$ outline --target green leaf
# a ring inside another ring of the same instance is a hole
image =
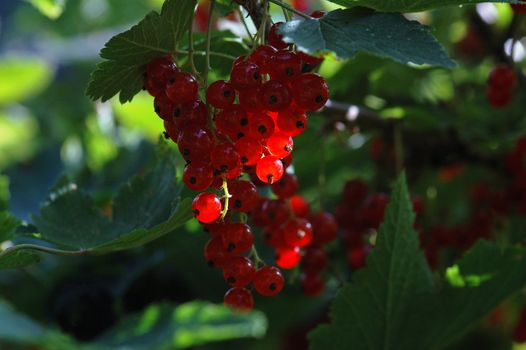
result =
[[[152,305],[140,314],[127,318],[108,333],[101,337],[95,344],[108,349],[123,349],[139,350],[162,349],[182,349],[210,342],[247,337],[261,337],[265,334],[267,326],[265,316],[260,312],[252,312],[248,314],[235,314],[224,306],[201,302],[192,302],[176,307],[168,304]]]
[[[320,326],[310,334],[311,349],[391,349],[440,349],[448,345],[468,330],[478,320],[486,315],[506,298],[526,285],[526,252],[524,248],[500,247],[486,241],[480,241],[455,265],[448,268],[442,290],[435,284],[430,270],[419,247],[418,238],[412,227],[414,218],[405,182],[405,176],[401,176],[396,185],[384,221],[379,230],[376,247],[367,259],[367,266],[355,274],[353,279],[338,292],[331,309],[331,324]]]
[[[225,16],[229,14],[236,9],[239,5],[235,2],[232,0],[217,0],[215,4],[215,9],[216,13],[220,16]]]
[[[405,176],[400,176],[392,194],[390,203],[386,211],[384,222],[380,227],[376,246],[367,260],[367,267],[357,272],[352,282],[346,285],[339,291],[331,308],[332,324],[320,326],[310,334],[312,349],[399,349],[400,337],[413,334],[407,323],[408,313],[415,301],[434,292],[433,276],[427,267],[424,256],[419,250],[418,237],[412,227],[414,216],[405,181]]]
[[[43,14],[48,17],[52,19],[57,19],[63,12],[66,4],[66,0],[25,0],[29,2]]]
[[[100,99],[104,102],[120,92],[119,97],[122,104],[129,101],[143,88],[143,76],[146,64],[153,58],[175,52],[179,41],[188,28],[190,19],[196,4],[196,0],[167,0],[163,5],[160,15],[152,10],[144,19],[127,31],[117,35],[110,39],[100,53],[101,57],[107,60],[99,64],[93,73],[86,92],[88,96],[95,100]]]
[[[0,214],[0,243],[11,239],[14,235],[16,229],[19,224],[19,220],[8,212],[2,211]]]
[[[123,186],[113,200],[113,205],[102,210],[96,206],[94,199],[71,184],[61,185],[51,195],[51,200],[42,207],[39,215],[32,218],[40,233],[36,236],[43,241],[28,245],[13,246],[0,253],[0,268],[11,267],[17,260],[24,263],[35,257],[21,255],[20,252],[45,251],[65,255],[101,254],[138,247],[169,233],[182,225],[192,217],[190,199],[181,201],[179,197],[180,186],[175,182],[175,155],[164,141],[159,147],[156,164],[152,170],[142,176],[137,176],[129,183]],[[68,250],[53,251],[46,242],[50,242],[58,247]]]
[[[42,60],[37,58],[21,57],[8,57],[0,60],[0,75],[2,78],[2,84],[0,84],[0,105],[23,101],[31,97],[36,95],[46,88],[51,82],[55,70],[49,64]]]
[[[488,2],[485,0],[328,0],[334,3],[347,7],[366,7],[374,9],[377,11],[388,12],[417,12],[441,7],[474,4],[485,2]],[[492,2],[517,4],[520,1],[508,0],[495,0]]]
[[[295,43],[300,50],[310,53],[325,51],[333,52],[342,59],[350,58],[362,51],[381,57],[386,57],[401,63],[427,64],[435,66],[452,67],[456,65],[448,56],[442,47],[433,36],[428,28],[415,21],[409,21],[400,14],[374,13],[367,10],[335,10],[320,19],[297,20],[286,23],[280,29],[285,41]]]

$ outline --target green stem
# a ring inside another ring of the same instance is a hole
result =
[[[0,253],[0,258],[13,253],[20,250],[33,250],[61,256],[81,256],[89,254],[89,250],[82,249],[75,251],[64,250],[53,248],[32,244],[19,244],[6,249]]]
[[[199,74],[196,68],[194,61],[194,57],[193,32],[193,28],[194,12],[192,12],[191,18],[189,22],[189,26],[188,30],[189,32],[189,36],[188,41],[189,39],[188,49],[188,53],[187,51],[190,68],[192,72],[196,77],[200,75]]]
[[[313,19],[310,16],[302,12],[297,10],[293,7],[285,3],[281,2],[281,0],[269,0],[267,1],[277,5],[298,15],[298,16],[302,17],[306,19]]]
[[[282,7],[282,9],[285,19],[287,22],[291,20],[291,17],[289,12],[286,8]],[[281,0],[280,1],[283,5],[283,1]]]
[[[212,51],[211,52],[210,50],[209,55],[212,56],[220,57],[232,60],[233,60],[237,59],[234,56],[218,52]],[[206,51],[193,51],[193,55],[205,56],[207,54]],[[187,50],[177,50],[176,53],[181,54],[187,54],[190,52]]]
[[[241,21],[252,44],[252,47],[254,44],[254,38],[251,34],[245,19],[242,12],[240,8],[238,7],[237,11]]]
[[[254,244],[251,249],[250,256],[254,258],[255,266],[255,267],[257,270],[260,265],[266,265],[265,263],[259,256],[256,248]]]
[[[223,179],[222,187],[221,187],[223,191],[224,197],[225,200],[223,209],[221,213],[221,220],[224,220],[228,212],[229,206],[229,200],[231,196],[228,190],[228,184],[225,176]]]
[[[211,67],[210,66],[210,46],[211,38],[212,22],[212,18],[215,5],[215,0],[211,0],[210,3],[210,7],[208,21],[206,36],[206,55],[205,53],[206,59],[204,75],[205,86],[208,86],[208,74]]]

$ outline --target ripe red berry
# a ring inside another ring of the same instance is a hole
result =
[[[290,206],[294,215],[298,217],[305,218],[309,216],[310,210],[310,206],[308,202],[302,196],[296,195],[289,200]]]
[[[329,93],[328,85],[322,77],[313,73],[304,73],[293,80],[291,84],[292,94],[298,106],[308,111],[314,111],[318,110],[324,106],[328,99]]]
[[[301,259],[301,251],[299,247],[292,247],[294,248],[286,247],[280,247],[276,249],[276,255],[275,262],[278,267],[285,269],[291,269],[297,266]]]
[[[492,70],[489,76],[489,84],[493,87],[500,89],[510,89],[514,86],[516,82],[516,78],[514,70],[510,66],[502,64],[504,65],[500,65]]]
[[[196,124],[191,124],[181,130],[178,140],[178,147],[181,154],[186,161],[191,161],[195,160],[204,161],[208,159],[213,146],[213,141],[211,131]]]
[[[320,10],[317,10],[313,11],[310,15],[311,17],[316,18],[320,18],[324,17],[327,13],[328,12]]]
[[[223,269],[223,274],[224,278],[231,286],[236,287],[244,287],[252,281],[256,271],[253,265],[251,260],[246,257],[241,257],[237,256],[226,260]]]
[[[252,220],[254,224],[261,227],[267,226],[278,227],[290,218],[290,210],[286,202],[282,200],[275,200],[261,199],[257,204],[254,209],[252,213]]]
[[[273,296],[279,293],[284,287],[285,281],[281,272],[278,268],[271,266],[264,266],[257,271],[254,277],[253,283],[254,289],[260,294],[264,296]]]
[[[279,112],[276,121],[278,128],[283,132],[293,137],[295,137],[303,133],[307,127],[307,116],[303,113],[297,112],[290,109],[286,109],[286,110]]]
[[[222,236],[224,248],[231,254],[241,254],[246,252],[250,250],[252,246],[253,242],[253,235],[249,226],[245,224],[241,223],[233,223],[228,225],[224,232]]]
[[[250,212],[254,208],[257,203],[259,198],[256,187],[252,182],[244,180],[240,180],[238,181],[233,181],[229,182],[228,187],[229,192],[231,195],[230,201],[232,204],[233,209],[239,212]]]
[[[180,132],[179,128],[176,125],[173,121],[164,120],[164,126],[166,133],[170,139],[175,142],[177,142]]]
[[[266,141],[267,149],[271,155],[281,158],[287,157],[292,151],[294,145],[292,137],[281,132],[274,132]]]
[[[311,296],[316,296],[320,295],[323,291],[325,287],[325,283],[323,279],[319,274],[315,273],[316,274],[310,273],[305,273],[300,276],[300,283],[303,291],[306,295]]]
[[[271,185],[272,192],[282,199],[289,198],[295,195],[299,188],[299,184],[297,178],[294,174],[284,173],[281,179]]]
[[[231,73],[230,80],[236,89],[239,90],[246,88],[255,87],[261,84],[261,76],[258,65],[252,62],[247,61],[243,61],[238,64],[233,66]]]
[[[178,104],[182,104],[189,103],[197,98],[198,88],[198,84],[196,80],[191,73],[183,72],[176,72],[168,81],[166,87],[166,94],[174,103]]]
[[[345,184],[343,192],[343,196],[345,201],[345,204],[353,208],[357,208],[362,204],[366,197],[368,192],[367,185],[362,181],[358,179],[354,179],[349,181]]]
[[[516,4],[511,4],[511,6],[515,14],[522,14],[526,13],[526,5]]]
[[[249,120],[248,131],[250,137],[260,141],[264,140],[270,137],[274,132],[275,128],[275,124],[273,119],[266,113],[259,113],[252,115]]]
[[[271,27],[268,34],[268,43],[272,46],[280,50],[285,49],[291,44],[288,44],[283,41],[283,37],[278,31],[280,26],[284,24],[283,22],[275,22]]]
[[[314,246],[309,246],[305,253],[301,263],[302,270],[308,273],[318,273],[324,269],[327,264],[327,256],[323,248]]]
[[[274,47],[267,45],[259,45],[250,56],[249,60],[257,64],[260,68],[260,74],[266,74],[270,73],[272,66],[270,62],[271,58],[277,51]]]
[[[183,182],[191,189],[197,191],[203,191],[209,188],[212,182],[213,178],[213,168],[207,163],[195,161],[186,166],[183,173]]]
[[[210,223],[216,221],[220,217],[222,206],[220,199],[214,194],[209,192],[204,192],[197,195],[194,199],[192,203],[192,211],[194,215],[200,222],[205,223]]]
[[[176,123],[181,129],[191,124],[196,124],[202,127],[206,127],[207,121],[207,110],[206,106],[202,101],[198,100],[194,100],[188,103],[180,105],[176,105],[173,112],[173,116]]]
[[[255,113],[256,112],[260,112],[263,108],[260,99],[260,92],[258,87],[249,88],[243,89],[239,91],[239,105],[247,112]]]
[[[283,81],[293,79],[301,74],[301,61],[295,53],[290,51],[277,51],[272,57],[270,63],[271,65],[270,70],[271,68],[270,74],[272,79],[283,80]]]
[[[265,242],[268,246],[273,247],[277,249],[281,248],[290,249],[285,243],[280,229],[272,226],[271,226],[264,228],[264,238]],[[278,266],[280,266],[281,267],[282,266],[278,264]]]
[[[258,178],[263,182],[268,184],[272,184],[275,182],[280,180],[283,174],[284,170],[283,164],[280,159],[274,156],[265,156],[258,161],[256,165],[256,173]]]
[[[305,64],[311,66],[315,66],[323,62],[324,58],[322,57],[318,57],[310,55],[300,51],[300,52],[297,53],[298,58]]]
[[[211,162],[213,167],[221,173],[226,173],[232,170],[240,167],[240,157],[234,147],[233,143],[226,142],[214,146],[210,155]]]
[[[233,105],[228,108],[223,110],[217,114],[215,118],[216,126],[217,130],[235,140],[240,139],[248,133],[249,121],[247,114],[239,105]]]
[[[510,103],[513,97],[511,90],[498,88],[491,86],[487,86],[486,95],[488,101],[492,106],[496,108],[500,108],[505,106]]]
[[[263,152],[263,148],[260,142],[256,139],[249,137],[245,137],[236,141],[235,146],[236,150],[240,156],[241,164],[245,165],[252,165],[256,164],[258,160],[262,157]]]
[[[335,217],[331,214],[327,212],[322,212],[311,215],[310,220],[312,225],[314,236],[313,243],[319,245],[327,244],[335,239],[337,234],[338,226]]]
[[[267,110],[276,112],[284,110],[290,106],[292,100],[291,93],[288,87],[283,83],[279,81],[275,80],[270,80],[262,85],[260,89],[260,100],[262,104]],[[299,90],[299,86],[297,89]]]
[[[172,60],[170,56],[165,56],[156,58],[149,62],[146,68],[146,75],[144,84],[146,89],[150,95],[155,96],[159,96],[164,95],[166,85],[168,78],[178,71],[178,70],[175,64]]]
[[[224,304],[239,312],[247,312],[252,310],[254,302],[253,297],[251,293],[248,289],[244,288],[235,287],[228,290],[224,297]]]
[[[154,110],[158,116],[162,118],[164,120],[173,121],[173,116],[175,105],[165,94],[160,94],[154,98]]]
[[[204,256],[206,261],[210,267],[218,268],[222,268],[227,260],[231,258],[233,255],[227,251],[223,246],[222,237],[220,236],[215,236],[206,243],[204,250]]]
[[[218,80],[209,85],[206,93],[207,101],[209,104],[217,108],[222,109],[226,108],[233,104],[236,96],[234,86],[230,83],[226,81],[222,80]]]
[[[300,218],[292,219],[285,223],[281,229],[286,244],[290,247],[304,247],[308,245],[312,242],[313,238],[313,231],[311,223],[305,219]]]

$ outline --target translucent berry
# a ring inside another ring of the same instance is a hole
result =
[[[217,108],[222,109],[226,108],[233,104],[236,96],[234,86],[230,83],[226,81],[222,80],[218,80],[209,85],[206,93],[207,101],[208,103]]]
[[[245,224],[241,223],[233,223],[228,225],[228,229],[226,229],[222,236],[224,248],[231,254],[241,254],[246,252],[250,250],[252,246],[253,242],[253,235],[249,226]]]
[[[210,267],[219,268],[223,268],[225,262],[233,256],[231,253],[227,252],[223,245],[221,236],[215,236],[206,243],[204,250],[204,256],[207,263]]]
[[[206,127],[207,121],[207,110],[206,106],[202,101],[198,100],[194,100],[186,104],[176,105],[173,111],[173,117],[176,123],[179,127],[183,128],[188,125],[192,124],[196,124],[202,127]]]
[[[195,160],[204,161],[208,159],[213,146],[213,141],[211,132],[209,130],[198,125],[191,124],[186,127],[180,132],[178,140],[178,147],[181,154],[186,161],[190,161]]]
[[[264,140],[270,137],[274,132],[275,128],[275,124],[273,119],[266,113],[258,113],[249,118],[248,133],[250,137],[260,141]]]
[[[240,89],[239,94],[239,105],[247,112],[256,113],[254,112],[259,112],[263,109],[263,105],[261,104],[260,97],[260,92],[258,86],[253,88]]]
[[[256,165],[256,173],[258,178],[263,182],[268,184],[272,184],[275,182],[280,180],[282,176],[284,171],[283,164],[278,157],[272,156],[265,156],[258,161]]]
[[[168,136],[172,141],[177,142],[180,132],[179,128],[176,125],[173,121],[164,120],[164,126],[166,133],[165,135],[169,135]]]
[[[281,247],[276,249],[276,253],[275,262],[278,267],[285,269],[291,269],[297,266],[301,259],[301,251],[299,247],[289,248],[291,247]]]
[[[272,57],[270,62],[271,66],[271,72],[270,72],[272,79],[284,80],[289,80],[300,75],[301,73],[301,61],[295,53],[291,51],[277,51]]]
[[[296,102],[299,107],[304,109],[307,111],[314,111],[318,110],[324,106],[328,99],[329,93],[328,85],[322,77],[313,73],[305,73],[295,78],[291,84],[292,93]]]
[[[243,287],[252,282],[254,276],[256,271],[252,262],[249,258],[245,257],[240,257],[236,256],[226,260],[223,269],[223,274],[224,278],[231,286],[236,287]]]
[[[285,281],[281,272],[278,268],[271,266],[264,266],[256,272],[253,282],[254,287],[256,291],[260,294],[264,296],[273,296],[278,294],[284,287]]]
[[[164,95],[165,89],[167,82],[168,78],[178,71],[178,69],[175,64],[172,60],[170,56],[164,56],[162,57],[156,58],[149,62],[146,68],[145,87],[149,94],[153,96],[159,96]]]
[[[308,245],[312,242],[313,238],[313,231],[311,223],[305,219],[300,218],[292,219],[285,223],[281,229],[285,241],[289,247],[304,247]]]
[[[251,293],[248,289],[244,288],[235,287],[228,290],[224,297],[224,304],[229,307],[237,311],[242,312],[247,312],[252,310],[254,302],[253,297]]]
[[[349,181],[345,184],[343,192],[343,196],[345,201],[345,204],[353,208],[356,208],[362,204],[366,197],[368,191],[367,186],[362,180],[358,179],[354,179]]]
[[[197,191],[203,191],[209,188],[213,180],[213,169],[209,163],[194,161],[187,165],[184,170],[183,175],[183,182],[191,189]]]
[[[324,17],[327,13],[328,12],[320,10],[317,10],[313,11],[310,15],[311,17],[316,18],[320,18]]]
[[[236,140],[242,138],[237,136],[241,133],[244,137],[248,133],[249,119],[246,112],[241,107],[237,105],[233,105],[228,108],[223,110],[216,115],[215,119],[217,130],[227,135],[232,139]]]
[[[319,274],[315,273],[303,273],[300,277],[300,283],[303,291],[306,295],[311,296],[316,296],[320,295],[323,291],[325,287],[325,283],[323,279]]]
[[[250,212],[254,208],[257,203],[259,198],[256,187],[252,182],[244,180],[238,180],[229,182],[228,187],[229,192],[232,197],[230,198],[230,202],[233,209],[239,212]]]
[[[288,44],[283,41],[283,37],[278,31],[279,27],[285,23],[282,22],[275,22],[271,27],[268,34],[268,43],[272,46],[280,50],[285,49],[291,44]]]
[[[294,144],[292,137],[281,132],[274,132],[266,141],[267,149],[271,155],[281,158],[287,157],[293,150]]]
[[[494,87],[500,89],[510,89],[514,86],[516,82],[516,78],[514,70],[510,66],[506,65],[500,65],[492,70],[489,76],[489,84]]]
[[[216,221],[220,217],[222,206],[220,199],[214,194],[209,192],[204,192],[197,195],[194,199],[192,203],[192,211],[194,215],[200,222],[205,223],[210,223]]]
[[[305,218],[309,216],[310,210],[310,206],[308,202],[302,196],[296,195],[289,200],[290,206],[294,215],[298,217]]]
[[[258,65],[252,62],[245,61],[233,66],[231,73],[230,80],[231,82],[237,90],[258,86],[261,82],[261,77]]]
[[[315,66],[323,62],[324,58],[322,57],[318,57],[310,55],[300,51],[300,52],[297,53],[298,58],[305,64],[311,66]]]
[[[177,72],[169,79],[166,88],[166,94],[174,103],[178,104],[182,104],[189,103],[197,98],[198,89],[198,85],[197,81],[192,74],[185,72]]]
[[[249,60],[257,64],[260,68],[260,74],[266,74],[270,73],[272,67],[271,62],[271,57],[278,51],[274,47],[267,45],[259,45],[250,56]]]
[[[327,212],[322,212],[311,215],[310,219],[312,226],[314,234],[314,238],[313,242],[318,245],[326,244],[332,241],[336,238],[338,227],[335,217],[331,214]]]
[[[235,146],[236,150],[240,156],[240,160],[242,165],[252,165],[256,164],[258,160],[262,157],[263,152],[263,148],[260,142],[256,139],[249,137],[245,137],[236,141]]]
[[[175,105],[166,95],[162,94],[157,96],[154,99],[154,110],[158,116],[162,118],[164,120],[172,121],[174,108],[175,108]]]
[[[494,87],[490,85],[486,91],[486,97],[488,101],[492,106],[496,108],[500,108],[505,106],[510,103],[513,98],[513,94],[512,94],[511,90]]]
[[[240,167],[240,157],[232,143],[224,143],[218,144],[214,146],[210,155],[211,162],[213,167],[221,173],[225,173],[236,168]]]
[[[327,256],[323,248],[314,246],[309,246],[304,255],[301,264],[302,270],[309,273],[318,273],[326,267],[327,263]]]
[[[284,173],[281,179],[271,185],[272,192],[282,199],[289,198],[295,195],[299,188],[299,184],[297,178],[294,174]]]
[[[307,127],[307,116],[303,113],[297,112],[290,109],[286,109],[278,114],[276,121],[278,128],[283,132],[293,137],[295,137],[303,133]]]
[[[281,111],[286,109],[291,103],[291,93],[288,88],[285,84],[279,81],[275,80],[270,80],[262,85],[260,89],[260,99],[263,106],[270,111]],[[299,90],[299,87],[296,89]]]

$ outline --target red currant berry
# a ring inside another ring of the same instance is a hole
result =
[[[522,14],[526,13],[526,5],[516,4],[511,4],[511,6],[515,14]],[[526,335],[526,332],[525,333]],[[525,339],[526,341],[526,338]]]
[[[287,156],[281,159],[281,160],[283,164],[285,170],[286,169],[291,165],[293,160],[292,153]]]
[[[344,187],[343,194],[344,199],[347,206],[354,208],[358,208],[362,204],[366,197],[368,192],[367,185],[362,181],[358,179],[354,179],[347,182]]]
[[[183,182],[191,189],[197,191],[203,191],[209,188],[213,180],[213,169],[208,163],[195,161],[187,165],[184,170],[183,175]]]
[[[514,70],[510,66],[506,65],[500,65],[493,69],[489,76],[489,84],[493,87],[499,89],[510,89],[514,86],[516,82],[516,78]]]
[[[283,175],[284,171],[283,163],[280,160],[280,159],[274,156],[265,156],[258,161],[256,165],[256,173],[258,178],[263,182],[268,184],[272,184],[275,182],[280,180]]]
[[[272,57],[270,62],[271,66],[271,72],[270,72],[272,79],[283,80],[289,80],[300,75],[301,73],[301,61],[295,53],[290,51],[277,51]]]
[[[291,44],[288,44],[283,41],[283,37],[278,31],[280,26],[284,24],[283,22],[275,22],[271,27],[268,34],[268,43],[272,46],[278,49],[283,50],[281,49],[285,49]]]
[[[239,139],[246,135],[248,132],[249,123],[249,119],[245,111],[241,107],[237,105],[232,106],[223,110],[216,115],[215,119],[217,130],[221,132],[235,140]],[[239,137],[241,133],[242,137]]]
[[[256,164],[258,160],[262,157],[263,152],[263,148],[260,142],[256,139],[249,137],[245,137],[236,141],[235,146],[236,150],[240,156],[241,164],[245,165],[252,165]]]
[[[328,12],[320,10],[317,10],[313,11],[310,15],[311,17],[316,18],[320,18],[324,17],[327,13]]]
[[[222,236],[215,236],[206,243],[204,250],[204,256],[206,261],[210,267],[218,268],[222,268],[227,260],[231,258],[232,256],[223,246],[222,240]]]
[[[300,51],[300,52],[297,53],[298,58],[306,65],[313,66],[315,66],[322,63],[324,59],[323,57],[318,57],[310,55]]]
[[[236,287],[243,287],[250,283],[253,279],[256,271],[251,260],[245,257],[232,257],[225,262],[223,269],[223,274],[224,278],[231,286]]]
[[[260,294],[264,296],[272,296],[276,295],[283,289],[285,282],[284,278],[281,272],[278,268],[271,266],[264,266],[256,272],[253,282],[254,287],[256,291]]]
[[[209,192],[204,192],[197,195],[194,199],[192,203],[192,211],[194,215],[200,222],[205,223],[210,223],[216,221],[220,217],[222,206],[220,199],[214,194]]]
[[[228,107],[234,103],[235,97],[235,90],[232,84],[226,81],[222,80],[218,80],[209,85],[206,93],[207,101],[208,103],[216,108],[223,109]]]
[[[355,270],[365,267],[366,263],[367,252],[365,246],[358,246],[360,247],[352,248],[347,251],[347,259],[351,267]]]
[[[261,84],[261,77],[258,65],[252,62],[247,61],[243,61],[238,64],[233,66],[231,73],[230,80],[236,89],[239,90],[246,88],[255,87]]]
[[[277,125],[280,130],[281,131],[293,137],[295,137],[303,133],[307,127],[307,118],[305,114],[294,111],[290,109],[285,110],[279,113],[276,120]]]
[[[271,57],[278,51],[274,47],[267,45],[259,45],[250,56],[249,60],[257,64],[260,68],[260,74],[269,74],[272,66],[270,63]]]
[[[299,188],[299,184],[297,178],[294,174],[284,173],[280,180],[271,185],[272,192],[282,199],[289,198],[295,195]]]
[[[275,156],[281,158],[287,157],[292,151],[294,145],[292,137],[285,134],[281,132],[274,132],[266,141],[266,145],[268,150],[270,154]]]
[[[260,208],[257,208],[262,212],[258,213],[260,216],[260,221],[264,224],[261,226],[270,226],[277,227],[283,224],[289,219],[290,215],[290,210],[286,202],[282,200],[269,200],[263,202]]]
[[[164,120],[172,121],[173,113],[175,106],[173,102],[172,102],[166,95],[162,94],[157,96],[154,99],[154,109],[157,115],[163,119]]]
[[[308,202],[302,196],[296,195],[289,200],[289,202],[290,206],[295,216],[298,217],[305,218],[309,216],[310,210],[310,206]]]
[[[166,83],[169,76],[171,76],[178,71],[177,67],[173,62],[170,56],[165,56],[154,59],[147,64],[146,71],[145,87],[149,94],[153,96],[159,96],[164,95]]]
[[[325,287],[325,283],[322,277],[318,274],[305,273],[300,276],[300,283],[303,291],[305,295],[312,296],[316,296],[320,295],[323,291]]]
[[[303,271],[310,273],[318,273],[324,269],[327,264],[327,257],[325,251],[320,247],[310,246],[305,253],[301,264]]]
[[[299,107],[304,109],[307,111],[314,111],[318,110],[324,106],[328,99],[329,93],[328,85],[322,77],[313,73],[304,73],[293,80],[291,84],[292,93],[296,102]]]
[[[221,173],[225,173],[232,170],[240,167],[240,157],[235,148],[233,144],[229,143],[223,143],[217,145],[213,148],[210,156],[211,160],[212,166]]]
[[[282,230],[284,239],[286,244],[290,247],[304,247],[308,245],[312,242],[313,238],[313,231],[311,223],[305,219],[300,218],[296,218],[290,220],[283,225]]]
[[[247,312],[252,310],[254,302],[253,297],[251,293],[248,289],[235,287],[228,290],[224,297],[224,304],[229,307],[239,312]]]
[[[301,251],[299,247],[289,248],[291,247],[282,247],[277,249],[276,250],[276,255],[275,262],[278,267],[285,269],[291,269],[297,266],[301,259]]]
[[[178,139],[178,148],[183,157],[186,161],[199,160],[204,161],[209,158],[209,155],[212,150],[213,144],[212,134],[209,130],[198,125],[191,124],[181,130]]]
[[[245,224],[241,223],[233,223],[228,225],[228,227],[222,235],[223,243],[224,248],[230,253],[235,255],[244,253],[250,250],[253,244],[253,235],[249,226]]]
[[[287,108],[291,103],[291,93],[288,88],[285,84],[279,81],[275,80],[270,80],[262,85],[260,89],[260,100],[262,104],[267,110],[272,111],[281,111]]]
[[[198,91],[198,84],[195,78],[190,73],[182,72],[177,72],[169,79],[166,88],[166,94],[173,102],[177,104],[181,104],[190,103],[191,101],[196,99]]]
[[[276,249],[281,248],[290,249],[285,243],[280,229],[272,226],[271,226],[264,229],[264,238],[265,242],[268,246],[276,248]]]
[[[251,88],[243,89],[239,91],[239,104],[245,111],[253,113],[261,111],[263,107],[260,100],[260,95],[259,88],[255,87],[256,88]]]
[[[368,226],[368,228],[377,228],[383,220],[385,209],[389,201],[389,197],[382,193],[377,193],[369,196],[366,200],[361,211],[362,219]]]
[[[242,212],[250,212],[254,208],[257,203],[259,198],[256,187],[252,182],[244,180],[237,181],[233,181],[228,184],[228,190],[231,195],[230,202],[234,204],[232,205],[235,211]]]
[[[252,116],[249,121],[248,130],[249,136],[255,139],[260,141],[269,138],[274,132],[275,128],[275,124],[272,118],[266,113],[259,113]]]
[[[487,99],[491,105],[495,108],[500,108],[505,106],[512,101],[513,95],[511,91],[507,89],[503,89],[494,87],[490,85],[486,91],[486,95]]]
[[[166,132],[165,136],[168,135],[168,136],[172,141],[177,142],[180,132],[179,128],[176,125],[173,121],[169,121],[165,120],[164,123],[164,127]]]
[[[322,212],[311,215],[310,219],[312,226],[314,234],[314,238],[313,242],[318,245],[322,245],[330,242],[336,238],[338,227],[335,217],[331,214],[327,212]]]
[[[180,105],[176,105],[173,112],[174,119],[179,127],[183,128],[191,124],[196,124],[202,127],[206,127],[207,121],[207,110],[206,106],[201,100],[195,100],[189,103]]]

